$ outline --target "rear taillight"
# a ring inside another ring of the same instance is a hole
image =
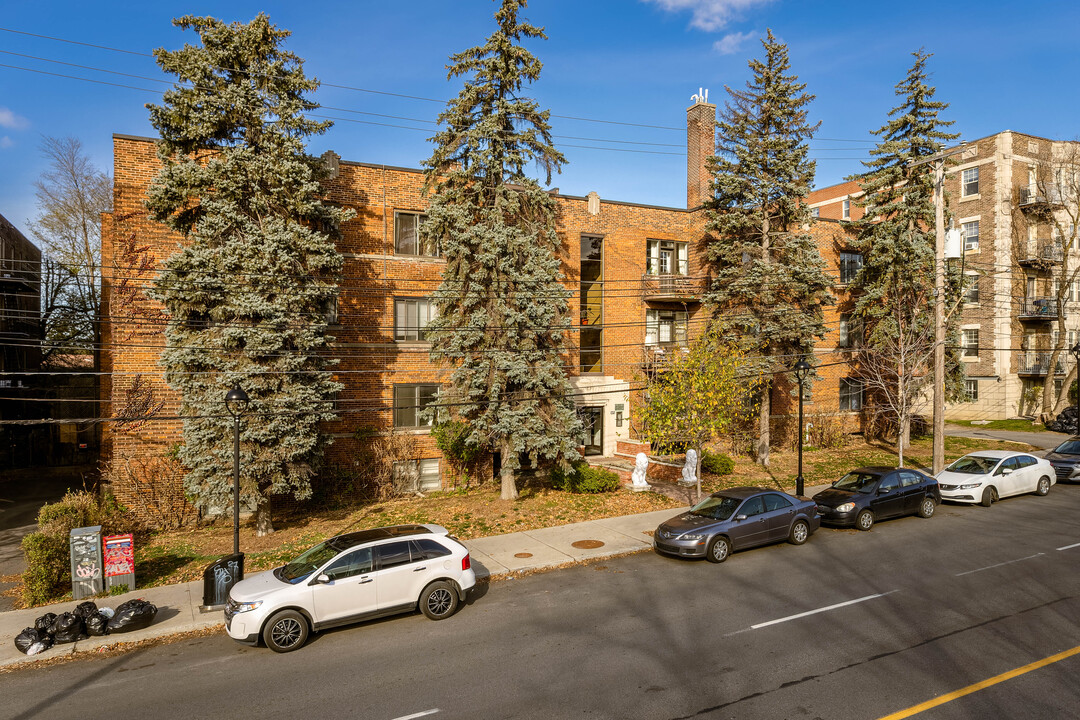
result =
[[[470,555],[466,554],[462,559],[461,568],[463,571],[471,569],[471,562]]]

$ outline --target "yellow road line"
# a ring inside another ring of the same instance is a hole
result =
[[[1065,659],[1080,653],[1080,645],[1040,660],[1036,661],[1015,669],[911,707],[883,717],[879,720],[897,720],[910,717],[924,711],[1021,675]]]

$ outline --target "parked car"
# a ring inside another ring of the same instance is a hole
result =
[[[1063,442],[1044,456],[1054,469],[1057,481],[1080,482],[1080,438],[1072,438]]]
[[[468,550],[451,536],[445,528],[435,525],[396,525],[339,535],[316,545],[281,567],[241,580],[231,588],[225,615],[227,633],[236,641],[256,646],[260,639],[274,652],[288,652],[302,647],[311,633],[339,625],[414,610],[418,607],[431,620],[441,620],[453,614],[476,581]]]
[[[795,497],[779,491],[748,487],[737,487],[716,492],[697,503],[687,512],[661,524],[654,533],[654,547],[657,552],[684,557],[704,557],[715,564],[725,561],[732,551],[784,540],[796,545],[802,545],[821,524],[813,504],[809,499]]]
[[[915,515],[925,518],[932,517],[942,498],[936,479],[916,470],[883,466],[870,466],[852,470],[825,490],[814,495],[813,499],[824,524],[855,527],[861,530],[869,530],[877,521],[900,516]]]
[[[1026,493],[1035,493],[1044,497],[1056,480],[1055,468],[1046,460],[1023,452],[987,450],[965,455],[948,466],[937,476],[943,499],[965,503],[979,503],[986,508],[1000,498]]]

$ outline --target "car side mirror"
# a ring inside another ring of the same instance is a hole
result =
[[[886,494],[890,492],[892,488],[879,487],[876,494],[881,495]]]
[[[311,584],[313,585],[318,584],[329,584],[330,580],[329,576],[325,573],[321,573],[315,577]]]
[[[747,516],[743,514],[739,514],[741,515],[736,516],[735,521],[739,522],[743,521],[747,519]]]
[[[1004,476],[1012,474],[1013,470],[1010,468],[1004,468],[999,471],[1000,475]]]

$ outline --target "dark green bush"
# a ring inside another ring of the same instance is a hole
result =
[[[702,469],[707,472],[717,475],[728,475],[733,473],[734,469],[734,460],[725,454],[715,454],[705,450],[702,457]]]
[[[446,459],[457,468],[467,467],[481,456],[482,450],[479,446],[468,442],[468,438],[470,431],[469,425],[460,421],[446,421],[434,425],[431,433],[437,447]]]
[[[26,566],[23,576],[23,601],[29,606],[43,604],[60,599],[70,590],[71,582],[69,543],[70,531],[76,528],[100,525],[102,535],[134,533],[138,543],[145,537],[136,519],[110,495],[81,491],[73,491],[66,494],[59,502],[45,505],[38,512],[38,531],[24,537],[22,543]]]
[[[554,488],[568,492],[577,493],[594,493],[611,492],[617,490],[620,485],[619,476],[614,472],[601,468],[592,467],[583,461],[577,461],[567,471],[557,466],[551,472],[551,483]]]

